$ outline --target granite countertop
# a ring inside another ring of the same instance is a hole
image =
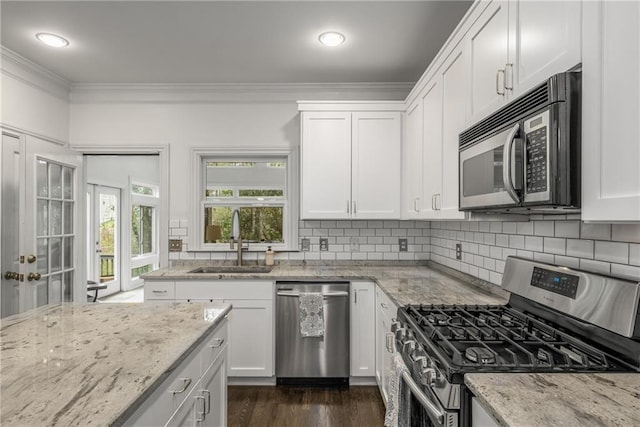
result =
[[[134,411],[141,398],[148,396],[191,351],[206,338],[207,333],[213,330],[230,310],[230,305],[194,304],[181,303],[167,304],[71,304],[47,306],[4,319],[0,322],[0,373],[1,377],[0,426],[58,425],[63,426],[86,425],[110,425],[124,414]]]
[[[514,427],[555,426],[571,427],[596,426],[640,426],[640,374],[557,374],[499,373],[501,374],[465,374],[465,382],[483,405],[501,425]]]
[[[420,304],[506,304],[509,294],[497,286],[476,283],[470,283],[443,273],[427,266],[396,266],[392,265],[382,266],[358,265],[277,265],[268,273],[231,273],[227,274],[211,273],[188,273],[196,267],[190,265],[157,270],[142,277],[146,280],[190,280],[249,279],[302,281],[307,280],[371,280],[377,282],[381,288],[397,305]]]

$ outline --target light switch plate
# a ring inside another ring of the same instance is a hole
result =
[[[328,251],[328,238],[320,238],[319,241],[320,247],[320,251]]]
[[[356,252],[360,250],[360,245],[359,238],[354,236],[350,238],[350,251],[352,252]]]
[[[302,238],[301,241],[301,251],[310,251],[310,239],[306,238]]]
[[[461,260],[462,258],[462,250],[461,243],[457,243],[455,246],[456,252],[456,258],[457,260]]]
[[[402,252],[407,252],[408,250],[408,239],[404,238],[399,238],[399,251]]]
[[[180,239],[170,239],[169,242],[169,252],[181,252],[182,250],[182,240]]]

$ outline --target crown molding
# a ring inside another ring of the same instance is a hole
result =
[[[397,83],[306,83],[284,84],[72,84],[70,94],[71,104],[94,103],[261,103],[294,102],[300,99],[335,100],[404,100],[413,87],[414,83],[401,82]]]
[[[69,101],[69,93],[71,86],[70,82],[38,64],[5,47],[0,44],[0,67],[2,74],[19,81],[25,84],[48,93],[65,101]]]

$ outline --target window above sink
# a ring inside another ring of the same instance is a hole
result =
[[[294,151],[268,150],[217,150],[193,149],[192,181],[194,190],[189,249],[199,251],[230,251],[230,242],[232,237],[231,218],[234,209],[238,209],[240,214],[241,234],[243,242],[248,245],[250,251],[265,251],[269,245],[275,250],[297,250],[298,213],[297,204],[297,158]]]

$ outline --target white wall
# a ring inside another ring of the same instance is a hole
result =
[[[84,157],[87,183],[91,184],[106,185],[121,188],[128,188],[129,184],[129,177],[134,180],[138,179],[145,183],[159,185],[159,157],[151,155],[146,156],[134,155],[129,156],[125,155],[120,156],[114,155],[88,155]]]
[[[34,135],[46,140],[66,143],[69,139],[69,88],[68,83],[39,66],[2,47],[0,66],[2,73],[0,77],[0,123],[3,127],[23,133]]]

